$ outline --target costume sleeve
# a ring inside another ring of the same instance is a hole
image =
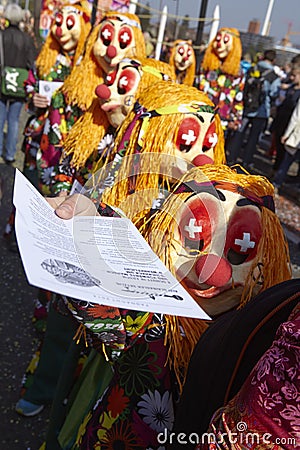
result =
[[[149,328],[152,322],[154,314],[149,312],[143,312],[121,309],[109,306],[95,304],[67,298],[64,299],[67,307],[77,321],[84,326],[87,336],[90,340],[93,347],[97,350],[106,352],[109,359],[114,359],[120,356],[121,352],[131,347]]]
[[[52,97],[48,115],[46,120],[40,145],[41,155],[39,166],[41,173],[41,191],[47,195],[52,194],[52,184],[55,176],[60,174],[62,176],[60,181],[65,181],[69,182],[69,180],[64,178],[64,173],[60,173],[60,164],[63,148],[64,141],[68,132],[77,119],[78,113],[76,108],[72,108],[67,105],[66,104],[64,96],[61,91],[57,91]]]
[[[32,103],[32,101],[34,93],[38,92],[39,88],[39,81],[37,73],[36,68],[34,65],[29,71],[27,80],[24,83],[25,90],[26,94],[26,100],[30,109],[30,110],[34,111],[35,109]]]
[[[230,114],[229,121],[232,122],[239,127],[241,126],[243,118],[243,92],[245,84],[245,75],[241,75],[233,80],[232,87],[230,94],[230,98],[232,98],[231,110]]]

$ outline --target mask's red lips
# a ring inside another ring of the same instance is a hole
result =
[[[106,112],[111,112],[120,107],[120,105],[118,104],[114,104],[106,103],[102,105],[101,104],[101,109]]]
[[[186,278],[181,281],[181,283],[192,296],[204,298],[212,298],[217,296],[221,293],[226,291],[232,289],[233,285],[232,286],[231,282],[226,284],[226,285],[219,287],[212,286],[204,284],[199,285]],[[237,284],[233,286],[235,287],[235,288],[241,285]]]

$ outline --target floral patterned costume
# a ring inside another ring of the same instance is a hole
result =
[[[37,160],[39,188],[43,195],[47,195],[51,194],[51,190],[50,185],[53,178],[58,170],[58,166],[62,153],[62,148],[64,140],[68,132],[80,116],[82,112],[78,106],[71,106],[66,104],[64,95],[61,91],[57,91],[52,97],[48,117],[46,118],[41,139],[40,148],[37,154]]]
[[[57,438],[62,449],[110,449],[119,443],[124,449],[140,450],[161,448],[157,439],[158,433],[171,430],[174,422],[174,402],[178,399],[179,387],[169,363],[169,349],[165,342],[165,336],[167,329],[167,321],[164,315],[148,312],[142,312],[95,304],[63,297],[66,307],[75,319],[81,324],[78,331],[78,336],[83,335],[95,351],[100,355],[99,372],[106,383],[101,390],[101,394],[92,405],[86,397],[92,380],[87,377],[86,382],[79,377],[79,381],[86,400],[73,403]],[[98,210],[103,215],[118,217],[120,215],[106,205],[101,203]],[[89,367],[83,367],[82,375],[86,377]],[[74,416],[79,426],[74,426]],[[47,442],[47,448],[51,446],[51,442]]]
[[[84,166],[80,170],[76,170],[70,163],[72,159],[72,155],[64,157],[63,154],[57,165],[52,170],[50,176],[48,185],[51,193],[57,196],[62,191],[70,193],[72,187],[75,180],[82,186],[87,182],[95,171],[95,170],[99,169],[99,161],[104,154],[108,153],[114,144],[115,129],[110,126],[105,135],[101,140],[96,150],[87,160]]]
[[[168,349],[164,344],[166,322],[163,315],[146,312],[123,310],[117,308],[67,300],[69,308],[77,320],[84,322],[86,327],[93,335],[92,339],[95,347],[109,361],[111,374],[108,378],[108,383],[101,395],[86,413],[78,430],[77,436],[68,434],[68,428],[72,427],[73,410],[71,409],[58,439],[62,448],[83,449],[111,449],[119,442],[124,448],[140,450],[160,448],[157,438],[158,433],[172,429],[174,418],[174,407],[173,402],[178,398],[177,385],[167,363]],[[106,373],[105,363],[102,363],[101,373]]]
[[[245,77],[242,72],[237,76],[230,75],[225,73],[220,69],[215,70],[208,70],[200,74],[199,89],[207,94],[211,101],[219,108],[218,112],[221,118],[223,129],[226,130],[229,122],[233,122],[233,124],[240,125],[242,121],[243,109],[243,93],[245,81]]]
[[[39,148],[45,122],[48,115],[48,109],[37,109],[35,115],[30,118],[29,122],[25,128],[24,133],[25,137],[24,142],[25,159],[24,164],[24,174],[31,179],[33,174],[36,169],[36,160],[37,152]],[[34,93],[39,91],[39,80],[52,81],[58,81],[63,82],[70,72],[72,68],[71,64],[63,54],[59,54],[57,57],[56,62],[47,75],[43,77],[38,76],[36,68],[30,71],[27,81],[25,82],[25,86],[28,102],[32,100]]]

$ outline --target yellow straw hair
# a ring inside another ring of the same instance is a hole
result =
[[[151,153],[152,157],[150,161],[147,157],[142,161],[140,171],[136,178],[136,183],[135,190],[144,192],[144,196],[141,197],[142,204],[133,203],[133,211],[126,211],[130,218],[134,217],[137,211],[142,211],[151,204],[153,195],[157,195],[160,183],[165,184],[169,181],[165,176],[161,176],[161,165],[165,155],[175,156],[175,152],[173,144],[177,130],[181,122],[186,116],[182,113],[176,114],[168,114],[151,118],[149,126],[144,136],[144,145],[142,149],[142,153]],[[143,91],[137,101],[149,111],[157,108],[175,105],[187,104],[194,101],[203,103],[207,105],[213,106],[213,104],[204,93],[192,87],[182,84],[178,84],[170,82],[159,82]],[[131,170],[131,161],[128,159],[123,162],[118,173],[118,182],[108,191],[105,194],[103,201],[114,206],[119,206],[127,197],[130,184],[130,180],[128,176]],[[220,164],[225,162],[224,144],[224,136],[219,116],[216,114],[216,132],[218,136],[218,142],[214,150],[214,159],[216,164]],[[141,125],[140,120],[134,127],[126,149],[125,156],[134,155]],[[135,116],[133,110],[124,121],[117,134],[114,149],[110,158],[111,160],[117,151],[124,133]],[[151,197],[147,198],[145,188]]]
[[[244,305],[252,296],[255,287],[262,291],[276,284],[291,278],[290,258],[286,240],[278,218],[274,212],[262,206],[262,237],[259,244],[258,252],[247,277],[240,302],[240,307]],[[174,233],[176,225],[175,217],[178,210],[184,200],[190,197],[191,193],[182,193],[171,196],[165,203],[162,211],[157,213],[148,223],[147,227],[143,226],[140,230],[154,251],[172,273],[176,276],[171,254],[172,247],[174,242]],[[167,316],[167,321],[172,329],[166,335],[166,345],[170,348],[169,355],[169,363],[174,369],[178,379],[184,380],[190,357],[199,338],[207,326],[207,323],[197,319],[188,319],[180,317]],[[183,177],[178,184],[194,180],[200,182],[204,182],[208,180],[215,181],[230,182],[258,196],[273,195],[274,191],[273,186],[265,177],[246,174],[239,174],[234,170],[224,165],[206,165],[199,168],[194,168]],[[184,329],[184,338],[182,334],[181,329]]]
[[[55,64],[58,55],[62,53],[60,45],[57,40],[53,35],[51,30],[36,60],[36,65],[38,77],[42,79],[47,77],[51,69]],[[80,37],[76,49],[72,65],[75,65],[82,54],[84,50],[84,47],[86,40],[91,28],[91,24],[85,22],[82,16],[80,16],[80,20],[81,30]],[[71,64],[71,59],[69,55],[65,54],[64,55]],[[82,10],[75,3],[72,7]]]
[[[220,60],[213,48],[214,39],[210,42],[205,52],[201,67],[203,71],[210,70],[215,70],[219,69],[223,72],[229,75],[237,76],[240,72],[240,63],[242,55],[242,46],[238,29],[232,28],[222,28],[218,31],[221,32],[226,31],[233,36],[233,45],[232,49],[224,61]]]
[[[86,111],[96,97],[95,92],[95,87],[99,84],[103,83],[105,75],[102,69],[99,65],[93,53],[93,46],[98,38],[99,32],[102,26],[102,21],[92,31],[87,41],[85,53],[79,65],[75,67],[65,81],[61,89],[66,98],[67,104],[73,105],[77,105],[81,110]],[[144,38],[141,29],[138,27],[132,27],[135,42],[135,46],[134,50],[130,49],[130,53],[127,57],[146,57]],[[127,18],[134,21],[139,25],[140,23],[138,16],[128,13],[120,13],[109,11],[105,15],[101,21],[114,17]]]
[[[184,71],[184,76],[182,82],[184,84],[191,86],[193,86],[194,82],[196,67],[196,60],[194,51],[192,47],[191,47],[193,54],[192,64]],[[169,63],[176,73],[175,57],[179,45],[183,43],[187,43],[191,45],[193,45],[191,41],[176,40],[174,43],[170,54]]]
[[[109,123],[105,113],[100,106],[99,99],[95,98],[88,110],[78,119],[67,135],[65,140],[64,147],[63,157],[72,154],[71,164],[77,169],[79,169],[83,167],[87,160],[97,149],[97,147],[109,127]]]
[[[107,131],[109,124],[105,112],[101,109],[99,99],[95,98],[88,109],[73,126],[66,138],[64,145],[64,156],[72,154],[71,164],[77,169],[82,168],[88,159],[97,149],[99,143]],[[160,73],[166,74],[170,79],[174,74],[169,64],[149,58],[137,60],[141,65],[141,72],[142,76],[136,93],[136,97],[146,88],[161,80]],[[148,68],[154,68],[157,72],[148,71]]]

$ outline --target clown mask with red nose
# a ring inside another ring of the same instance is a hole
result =
[[[80,13],[77,9],[70,6],[64,6],[62,10],[56,13],[53,24],[51,30],[52,34],[57,41],[64,52],[68,53],[73,51],[76,49],[78,42],[80,38],[81,30]]]
[[[192,169],[175,189],[163,206],[162,211],[154,216],[149,232],[150,246],[160,255],[164,255],[164,261],[177,278],[206,312],[213,317],[238,306],[260,291],[277,283],[290,278],[289,256],[282,228],[278,219],[274,212],[273,189],[271,185],[265,178],[246,174],[239,174],[226,166],[204,166],[206,167]]]

